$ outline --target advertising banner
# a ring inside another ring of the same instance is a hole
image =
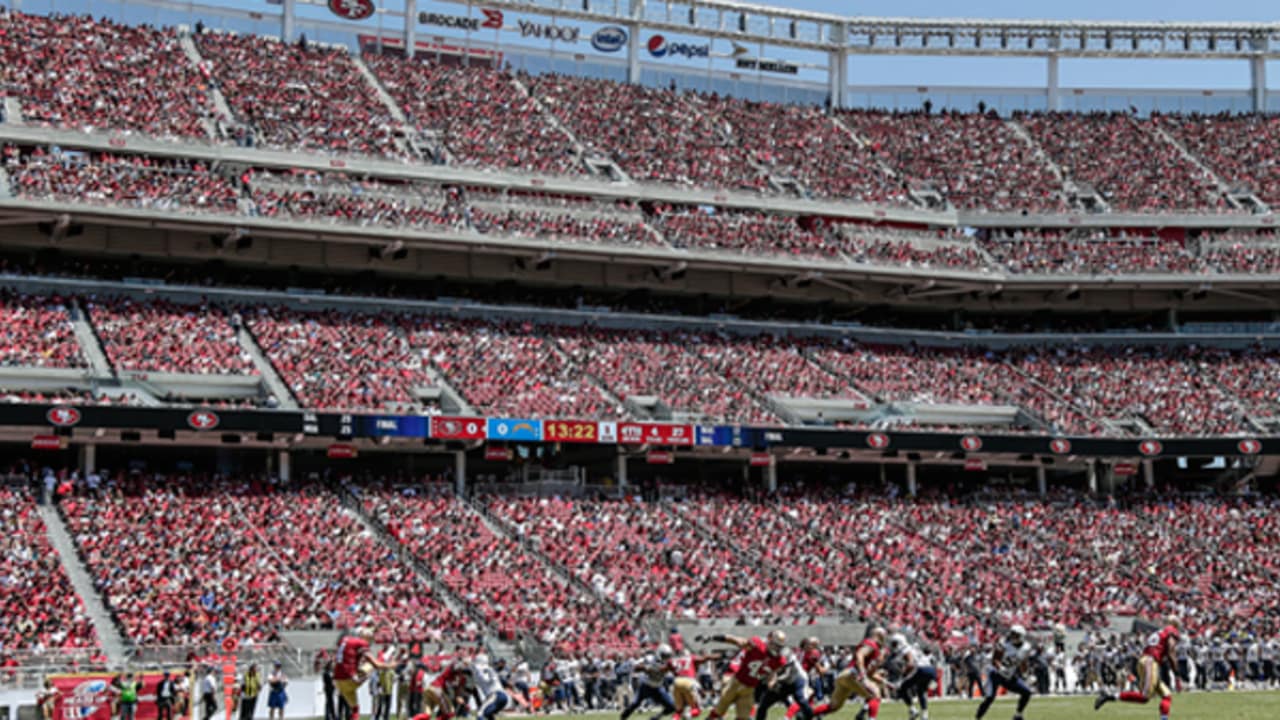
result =
[[[80,673],[48,676],[58,693],[53,702],[53,720],[112,720],[112,701],[118,696],[110,682],[116,675],[108,673]],[[136,675],[144,683],[138,695],[135,713],[136,720],[155,720],[157,713],[155,702],[157,687],[163,674],[157,672]]]

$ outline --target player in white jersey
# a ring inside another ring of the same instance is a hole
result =
[[[638,679],[636,695],[630,704],[622,711],[621,720],[626,720],[647,700],[660,707],[660,711],[649,720],[658,720],[666,715],[676,711],[675,704],[665,686],[667,676],[674,653],[669,645],[663,644],[658,646],[655,653],[647,655],[635,664],[634,671]]]
[[[897,695],[907,706],[911,720],[919,717],[923,720],[928,720],[928,693],[931,685],[938,681],[938,674],[932,657],[918,646],[909,642],[903,634],[895,633],[889,640],[890,656],[901,663],[902,677],[897,686]],[[915,711],[913,701],[919,701],[920,712]]]
[[[1033,650],[1031,644],[1026,641],[1026,631],[1021,625],[1013,625],[1004,642],[994,647],[984,686],[984,698],[977,711],[976,718],[982,719],[996,698],[998,690],[1002,688],[1019,696],[1014,720],[1022,720],[1025,709],[1033,693],[1022,678]]]
[[[473,691],[477,697],[479,705],[478,716],[479,720],[494,720],[500,712],[510,704],[511,700],[505,689],[500,676],[501,669],[490,666],[487,655],[480,653],[473,659],[471,666],[470,679]]]

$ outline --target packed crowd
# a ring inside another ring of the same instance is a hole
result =
[[[776,568],[762,566],[740,548],[711,534],[700,533],[695,524],[658,505],[629,501],[593,501],[552,498],[536,499],[513,499],[494,496],[485,500],[488,511],[510,525],[517,537],[533,542],[545,555],[618,606],[637,610],[644,615],[687,619],[723,617],[786,620],[804,624],[810,617],[830,612],[824,601],[800,588],[787,588]]]
[[[1060,166],[1070,180],[1088,184],[1103,197],[1113,211],[1146,213],[1193,210],[1226,212],[1231,208],[1218,191],[1211,177],[1181,154],[1176,146],[1156,134],[1149,124],[1125,113],[1101,113],[1083,114],[1047,113],[1022,115],[1018,118],[1030,134]]]
[[[630,619],[566,581],[544,562],[511,538],[494,533],[466,503],[444,494],[422,493],[420,487],[401,488],[375,487],[364,490],[362,500],[365,511],[383,525],[393,537],[436,574],[442,583],[483,617],[508,642],[529,636],[561,652],[577,653],[589,647],[636,649],[635,630]]]
[[[1152,120],[1170,132],[1192,153],[1206,162],[1230,187],[1250,191],[1270,207],[1280,203],[1280,163],[1275,149],[1280,141],[1280,118],[1267,113],[1252,113],[1244,115],[1160,115]]]
[[[775,415],[763,406],[753,387],[740,384],[751,380],[746,374],[739,374],[739,383],[716,370],[711,360],[701,355],[703,342],[717,342],[711,334],[688,331],[618,331],[563,328],[558,337],[559,346],[578,368],[578,374],[592,378],[625,403],[630,398],[652,398],[676,413],[692,417],[721,418],[735,422],[777,423]]]
[[[759,191],[767,185],[767,179],[747,162],[741,151],[735,147],[729,132],[707,113],[698,96],[677,94],[669,91],[596,79],[548,74],[529,78],[529,88],[548,111],[567,126],[589,151],[611,157],[633,180],[668,182],[682,185],[730,188]],[[618,122],[617,118],[627,118],[628,122]]]
[[[212,65],[211,76],[239,121],[253,128],[256,145],[285,150],[305,149],[333,153],[398,158],[407,155],[397,142],[398,123],[354,64],[346,50],[299,42],[285,44],[276,39],[260,36],[205,32],[194,37],[201,56]]]
[[[1189,499],[1145,493],[1102,502],[1059,488],[1046,501],[990,492],[964,496],[929,485],[919,498],[900,497],[894,486],[862,481],[841,488],[786,481],[779,496],[753,499],[700,487],[678,502],[481,496],[470,502],[450,496],[444,484],[345,479],[381,539],[343,508],[334,491],[313,483],[140,475],[84,478],[60,504],[79,551],[128,637],[142,644],[197,643],[231,634],[257,641],[273,640],[280,630],[375,623],[386,640],[428,642],[475,634],[486,624],[507,640],[531,639],[569,656],[592,650],[632,652],[641,645],[645,620],[727,619],[804,624],[821,615],[840,614],[899,627],[943,643],[988,641],[1007,626],[1105,628],[1108,615],[1179,616],[1190,633],[1275,635],[1280,622],[1270,610],[1280,598],[1280,557],[1274,550],[1280,525],[1275,498]],[[0,631],[42,647],[93,645],[93,635],[74,594],[65,587],[48,603],[27,603],[0,616]],[[3,490],[0,511],[18,530],[0,555],[6,583],[58,582],[59,572],[22,573],[50,555],[30,498]],[[458,617],[446,609],[418,572],[430,572],[479,622]],[[1129,560],[1137,542],[1152,562]],[[401,546],[416,560],[416,569],[402,561]]]
[[[312,485],[287,485],[274,479],[197,476],[146,476],[105,473],[81,484],[77,493],[59,504],[77,547],[107,605],[129,639],[141,645],[200,644],[231,636],[258,643],[278,641],[281,630],[345,627],[372,622],[399,641],[434,641],[469,628],[433,596],[428,586],[344,510],[335,494]]]
[[[0,95],[18,98],[25,122],[79,130],[132,131],[154,137],[208,140],[210,129],[203,121],[213,115],[208,81],[183,54],[175,30],[119,24],[109,19],[96,20],[89,16],[25,14],[0,8]]]
[[[543,239],[644,247],[661,247],[658,236],[640,220],[621,217],[559,213],[550,210],[512,209],[495,211],[472,207],[467,211],[470,224],[475,231],[485,234],[496,234]]]
[[[611,158],[634,179],[759,192],[798,192],[810,197],[909,205],[911,189],[932,188],[961,209],[1000,211],[1058,212],[1068,209],[1065,188],[1036,147],[1066,172],[1065,182],[1093,186],[1116,211],[1233,211],[1213,177],[1183,155],[1173,139],[1218,174],[1229,187],[1251,190],[1268,204],[1280,198],[1270,147],[1279,127],[1273,119],[1250,116],[1158,116],[1143,120],[1126,113],[1026,113],[1016,118],[1027,130],[1030,140],[992,113],[840,111],[833,118],[818,107],[757,102],[564,75],[520,76],[482,64],[460,66],[372,53],[363,58],[373,76],[408,119],[404,127],[345,49],[255,36],[197,31],[194,40],[203,61],[186,56],[176,30],[124,25],[89,17],[0,12],[0,87],[19,100],[25,120],[62,127],[132,131],[158,137],[205,140],[221,134],[238,143],[402,159],[418,156],[413,139],[442,145],[453,162],[468,166],[558,174],[584,174],[583,154]],[[211,97],[216,87],[227,100],[234,118],[219,117]]]
[[[409,409],[415,406],[415,388],[434,385],[425,369],[426,361],[419,350],[411,346],[396,316],[345,311],[288,311],[282,308],[259,307],[242,311],[244,318],[266,356],[303,407],[328,408],[340,411]]]
[[[11,191],[15,197],[117,206],[162,211],[180,210],[219,213],[235,213],[242,211],[241,194],[231,181],[199,161],[189,161],[138,155],[119,155],[38,148],[25,152],[14,146],[5,146],[4,160]]]
[[[509,73],[482,66],[459,67],[368,53],[363,59],[419,132],[437,133],[455,160],[460,164],[485,168],[566,175],[583,173],[583,165],[576,156],[570,138],[561,130],[553,126]]]
[[[97,633],[85,612],[84,607],[46,534],[45,524],[32,497],[23,489],[0,486],[0,515],[5,531],[0,540],[0,652],[27,651],[31,652],[95,648],[98,644]]]
[[[913,182],[925,183],[942,193],[959,209],[1001,212],[1026,211],[1036,213],[1054,213],[1069,210],[1061,181],[1036,155],[1034,147],[1014,133],[1005,121],[994,114],[927,113],[890,113],[870,111],[849,111],[838,114],[839,119],[869,143],[869,149]]]
[[[1093,348],[1080,346],[1048,349],[1041,353],[1028,352],[1010,361],[1018,370],[1049,388],[1055,388],[1091,416],[1099,418],[1139,419],[1160,433],[1178,435],[1214,434],[1219,435],[1247,434],[1252,431],[1240,403],[1215,381],[1214,363],[1228,374],[1237,371],[1235,362],[1212,351],[1204,352],[1193,347],[1184,349],[1151,347]]]
[[[817,107],[748,101],[712,94],[686,96],[702,115],[709,116],[722,127],[733,149],[746,164],[773,178],[790,180],[800,184],[806,196],[825,199],[838,199],[881,204],[904,204],[907,196],[902,180],[889,174],[864,150],[850,133]]]
[[[312,483],[296,488],[237,500],[245,525],[257,533],[270,554],[316,599],[334,627],[357,627],[372,619],[380,632],[398,642],[439,642],[443,636],[465,632],[470,624],[455,615],[434,595],[429,585],[366,529],[341,504],[336,494]]]
[[[837,258],[841,249],[838,237],[819,220],[749,211],[707,210],[663,206],[658,208],[654,218],[656,227],[670,245],[678,249],[705,250],[723,250],[762,256],[776,255],[827,258]]]
[[[294,310],[283,306],[244,306],[233,312],[210,305],[186,305],[157,300],[85,298],[85,306],[111,363],[123,371],[256,375],[256,369],[235,334],[242,322],[302,406],[335,410],[426,411],[437,389],[452,390],[477,412],[508,417],[643,419],[654,409],[680,419],[775,424],[781,421],[772,406],[778,398],[842,399],[851,402],[946,404],[1019,408],[1045,431],[1076,434],[1124,434],[1124,427],[1168,435],[1234,435],[1258,432],[1255,420],[1273,417],[1280,398],[1272,390],[1280,377],[1276,352],[1260,347],[1244,352],[1208,348],[1062,345],[1001,350],[859,343],[849,339],[793,338],[686,329],[609,329],[529,321],[467,320],[427,313]],[[9,296],[0,303],[0,318],[7,320],[0,338],[0,365],[29,367],[82,367],[84,363],[64,308],[67,299]],[[75,395],[72,401],[93,401],[89,395]]]
[[[256,375],[257,371],[248,352],[240,346],[232,318],[220,307],[210,304],[182,304],[157,299],[141,302],[124,297],[90,299],[84,303],[108,359],[118,370],[196,374],[223,374]]]
[[[67,306],[67,299],[56,296],[43,297],[12,294],[0,291],[0,367],[75,368],[87,366],[76,339]]]
[[[420,350],[472,407],[498,416],[517,417],[619,417],[625,412],[591,378],[583,374],[575,363],[568,362],[557,346],[555,335],[530,323],[450,320],[420,316],[408,337],[409,344]]]
[[[1041,231],[1020,230],[1006,233],[995,233],[981,241],[981,246],[991,258],[1004,265],[1009,272],[1020,274],[1119,274],[1166,273],[1197,274],[1211,272],[1217,258],[1203,256],[1185,239],[1171,239],[1143,236],[1127,236],[1122,232],[1114,235],[1106,231],[1083,232]]]

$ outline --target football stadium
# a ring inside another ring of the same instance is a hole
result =
[[[10,0],[0,11],[0,715],[0,720],[441,720],[559,714],[587,720],[878,720],[1280,717],[1280,92],[1280,21],[942,19],[864,15],[845,3],[746,4],[728,0]]]

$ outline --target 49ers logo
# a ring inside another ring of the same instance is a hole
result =
[[[1245,439],[1238,442],[1237,447],[1240,452],[1245,455],[1254,455],[1259,453],[1262,448],[1262,444],[1259,440],[1253,439]]]
[[[1163,449],[1162,443],[1155,440],[1147,440],[1141,442],[1138,447],[1139,452],[1145,456],[1155,456],[1160,454]]]
[[[79,410],[72,407],[59,406],[50,409],[46,414],[46,418],[50,424],[60,427],[70,427],[78,424],[81,420],[82,416]]]
[[[866,442],[869,447],[875,449],[882,449],[887,448],[890,444],[890,440],[889,436],[883,433],[871,433],[866,438]]]
[[[982,440],[978,436],[972,435],[961,437],[960,446],[963,450],[970,452],[978,451],[982,448],[983,444]]]
[[[191,412],[187,417],[187,422],[190,427],[199,431],[211,430],[217,427],[220,423],[220,419],[217,414],[211,411],[203,410],[199,410]]]
[[[1053,438],[1049,444],[1050,450],[1056,454],[1066,454],[1070,452],[1072,446],[1070,440],[1063,438]]]
[[[328,7],[335,15],[350,20],[363,20],[373,15],[375,11],[373,0],[328,0]]]

